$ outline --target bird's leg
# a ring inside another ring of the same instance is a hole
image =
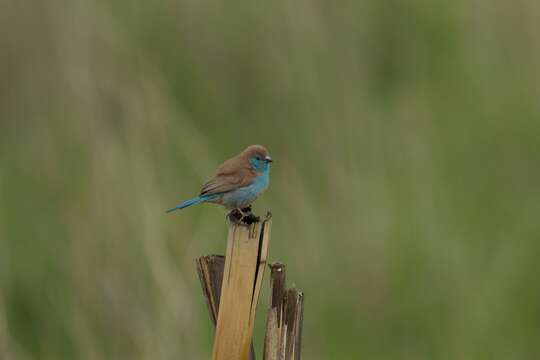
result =
[[[242,223],[243,222],[246,224],[250,225],[256,222],[258,222],[260,221],[260,217],[255,215],[254,214],[250,212],[247,216],[246,214],[242,219]]]
[[[253,214],[251,205],[249,205],[239,210],[243,213],[242,222],[248,225],[250,225],[256,222],[260,222],[260,217],[259,217],[254,214]]]
[[[251,205],[249,205],[243,208],[241,208],[241,212],[245,214],[250,214],[252,213],[252,209]]]
[[[237,209],[233,209],[227,216],[227,217],[232,223],[239,224],[242,222],[243,215],[241,211]]]

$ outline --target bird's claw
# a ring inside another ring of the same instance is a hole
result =
[[[232,223],[237,224],[241,224],[242,222],[243,216],[242,212],[237,209],[233,209],[227,216],[228,220]]]
[[[249,225],[260,221],[260,217],[253,214],[254,213],[248,213],[250,214],[246,215],[242,218],[242,222]]]
[[[228,220],[232,223],[242,225],[250,225],[260,221],[260,217],[255,215],[251,211],[251,206],[240,209],[235,209],[230,212],[227,216]]]

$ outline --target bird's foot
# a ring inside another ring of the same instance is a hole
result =
[[[243,219],[243,215],[241,211],[237,209],[233,209],[227,216],[228,220],[232,223],[239,224],[241,224]]]
[[[243,216],[242,221],[244,223],[248,225],[250,225],[252,224],[260,221],[260,217],[255,215],[254,214],[250,212],[248,215]]]
[[[243,213],[242,222],[248,225],[250,225],[256,222],[260,222],[260,217],[252,213],[252,207],[253,206],[249,205],[239,210]]]
[[[245,207],[240,209],[241,212],[245,214],[250,214],[252,213],[252,209],[251,205],[249,205]]]
[[[251,206],[240,209],[234,209],[226,216],[231,223],[243,225],[250,225],[260,221],[260,217],[252,213]]]

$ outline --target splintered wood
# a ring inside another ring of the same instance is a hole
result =
[[[271,305],[268,313],[264,352],[264,360],[300,360],[301,341],[303,318],[303,292],[293,288],[287,290],[286,285],[285,266],[280,263],[275,263],[270,265],[271,271]]]
[[[265,269],[271,222],[269,215],[263,222],[250,225],[251,226],[230,224],[226,256],[216,255],[203,256],[197,259],[197,269],[212,321],[216,328],[213,351],[213,360],[255,360],[255,354],[252,342],[252,338],[255,315]],[[270,307],[268,311],[263,355],[265,360],[300,360],[300,354],[303,316],[303,293],[294,288],[286,289],[285,266],[279,262],[269,265],[271,272],[271,290]]]
[[[201,257],[196,260],[197,266],[197,270],[203,291],[207,304],[212,322],[215,327],[217,321],[221,291],[221,287],[225,261],[225,257],[221,255],[210,255]]]
[[[216,326],[217,322],[221,292],[221,288],[225,263],[225,256],[219,255],[210,255],[201,257],[196,260],[197,266],[197,270],[209,311],[210,317],[214,326]],[[255,360],[255,353],[253,343],[251,345],[250,360]]]
[[[219,293],[203,284],[210,310],[214,318],[217,312],[217,321],[213,351],[213,360],[248,360],[251,352],[251,345],[256,309],[265,269],[271,221],[268,219],[260,223],[256,223],[249,226],[230,224],[224,268],[222,274],[221,297],[219,298]],[[211,277],[210,273],[205,274],[204,266],[198,266],[202,268],[202,278]],[[206,284],[212,283],[205,280]]]

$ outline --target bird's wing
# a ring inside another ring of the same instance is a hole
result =
[[[240,187],[244,187],[250,185],[253,181],[255,174],[254,170],[252,170],[250,166],[240,159],[235,157],[226,161],[223,165],[219,167],[216,175],[209,181],[203,185],[200,195],[207,195],[226,192],[233,190]]]

